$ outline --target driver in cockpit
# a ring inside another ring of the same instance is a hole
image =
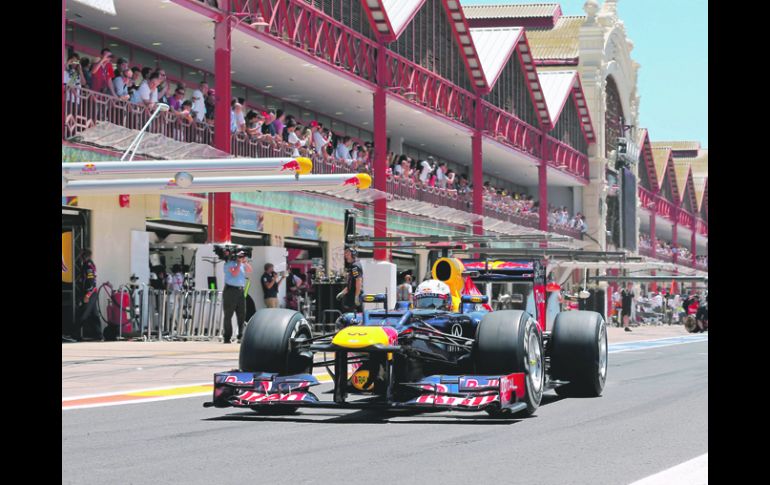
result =
[[[414,295],[414,307],[417,309],[424,309],[447,310],[451,309],[452,302],[451,295],[451,291],[448,285],[441,281],[437,280],[426,280],[419,285]]]

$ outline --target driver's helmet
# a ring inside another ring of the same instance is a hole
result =
[[[451,290],[447,284],[439,280],[430,279],[423,282],[418,286],[414,296],[414,304],[416,308],[423,309],[446,309],[451,308]]]

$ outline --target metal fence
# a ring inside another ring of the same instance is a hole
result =
[[[147,340],[215,340],[222,336],[223,324],[222,291],[213,290],[171,291],[152,289],[148,289],[147,305],[142,305],[140,312],[147,311],[146,316],[140,313],[139,320],[141,324],[141,334]]]

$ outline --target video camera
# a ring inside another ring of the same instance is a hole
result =
[[[239,252],[243,251],[248,258],[251,258],[252,254],[252,247],[244,246],[236,244],[224,244],[222,245],[214,245],[214,251],[217,256],[222,260],[226,262],[231,261],[235,261]]]

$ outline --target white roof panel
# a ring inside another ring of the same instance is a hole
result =
[[[549,71],[539,72],[538,75],[548,111],[553,124],[556,124],[559,115],[574,85],[576,71]]]
[[[381,0],[381,3],[390,22],[394,34],[400,33],[417,9],[421,7],[425,0]]]
[[[519,39],[523,31],[522,27],[507,27],[503,28],[471,28],[470,33],[479,58],[484,75],[490,88],[492,87],[509,59],[511,53]]]

